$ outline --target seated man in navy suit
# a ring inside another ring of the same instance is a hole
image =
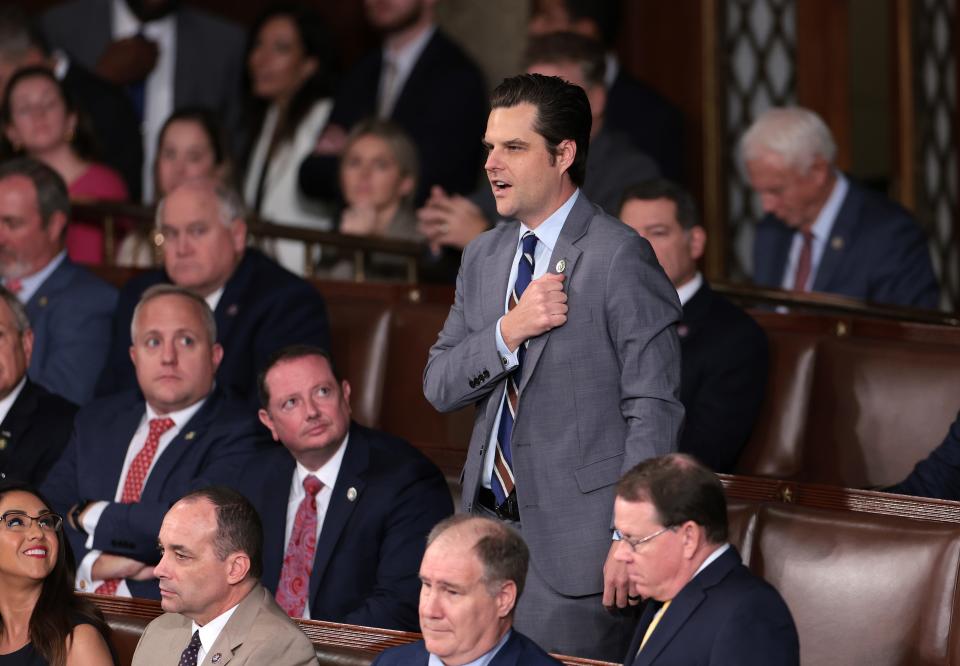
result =
[[[459,514],[441,522],[430,532],[420,571],[421,580],[419,611],[423,640],[384,651],[373,664],[380,666],[410,666],[482,664],[489,666],[548,666],[560,664],[532,641],[512,629],[514,608],[523,590],[529,561],[529,551],[521,536],[507,525],[489,518]]]
[[[24,307],[14,295],[0,286],[0,479],[14,479],[37,487],[59,458],[72,432],[74,418],[77,408],[74,404],[30,381],[26,374],[32,354],[34,337]]]
[[[625,474],[618,483],[614,508],[614,539],[620,541],[615,557],[626,564],[635,601],[645,597],[648,601],[624,661],[625,666],[653,666],[661,664],[736,664],[740,666],[799,666],[799,640],[791,614],[777,590],[745,568],[736,549],[728,543],[727,507],[722,484],[713,473],[686,454],[671,454],[643,461]]]
[[[70,261],[65,250],[65,234],[70,215],[70,202],[66,184],[53,169],[31,158],[16,158],[0,164],[0,272],[5,287],[24,303],[34,334],[33,352],[28,372],[31,380],[77,404],[89,402],[109,347],[110,322],[117,298],[116,289]]]
[[[81,591],[142,597],[160,598],[153,568],[159,558],[156,539],[165,513],[172,503],[192,489],[210,484],[231,483],[266,435],[246,405],[227,400],[215,386],[214,376],[224,352],[216,340],[216,323],[203,298],[173,285],[158,285],[145,292],[133,314],[131,355],[140,388],[95,401],[78,412],[72,437],[58,464],[50,472],[42,488],[56,510],[65,517],[64,529],[79,563],[75,582]]]
[[[677,450],[693,455],[716,472],[731,473],[750,435],[764,397],[769,361],[766,333],[753,319],[721,295],[712,290],[697,268],[697,262],[704,253],[707,233],[700,224],[696,205],[689,193],[670,181],[659,179],[639,183],[625,190],[619,218],[650,242],[661,265],[677,291],[683,310],[683,318],[678,330],[682,351],[681,400],[686,410],[686,418]]]
[[[129,360],[130,324],[134,308],[144,290],[152,285],[171,282],[202,297],[214,313],[218,332],[217,340],[225,350],[217,374],[217,385],[227,393],[256,404],[256,373],[273,351],[298,342],[329,347],[329,330],[324,300],[316,289],[255,249],[247,247],[247,229],[242,201],[234,191],[208,180],[194,180],[179,186],[160,202],[156,213],[158,229],[163,238],[164,269],[144,273],[129,281],[122,289],[113,322],[113,334],[108,363],[97,386],[98,396],[135,387],[134,369]]]
[[[756,227],[753,249],[753,279],[757,285],[807,292],[826,292],[880,304],[933,308],[939,306],[939,286],[934,274],[925,234],[909,213],[896,204],[846,178],[835,166],[836,146],[833,137],[821,118],[811,111],[800,107],[772,108],[759,116],[741,139],[740,150],[752,188],[759,196],[765,216]]]
[[[352,423],[350,416],[350,383],[338,378],[326,351],[316,347],[294,346],[278,352],[266,365],[258,380],[261,400],[260,420],[283,446],[267,451],[250,464],[237,486],[256,506],[265,524],[263,582],[290,616],[404,630],[418,630],[416,604],[418,585],[416,574],[430,528],[453,512],[450,491],[440,470],[413,446],[395,437]]]

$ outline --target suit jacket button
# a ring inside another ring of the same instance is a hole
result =
[[[486,368],[483,373],[483,375],[484,379],[488,379],[490,376],[490,374],[488,370]]]
[[[470,379],[469,384],[471,388],[475,388],[476,386],[476,382],[474,379]]]

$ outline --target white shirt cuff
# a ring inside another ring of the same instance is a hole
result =
[[[85,510],[82,519],[82,525],[88,536],[84,546],[90,550],[93,546],[94,534],[100,518],[109,504],[107,501],[98,501],[90,504]]]
[[[104,581],[97,581],[92,579],[92,567],[103,551],[94,550],[90,550],[80,563],[77,569],[75,585],[76,589],[81,592],[93,593],[97,586]]]
[[[519,360],[517,354],[517,349],[511,352],[508,348],[502,336],[501,329],[501,324],[503,317],[497,320],[496,329],[496,344],[503,368],[506,372],[513,369],[519,364]]]

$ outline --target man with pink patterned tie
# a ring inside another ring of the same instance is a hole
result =
[[[43,487],[53,506],[66,517],[65,530],[78,560],[77,590],[102,594],[160,598],[152,567],[158,559],[156,540],[164,514],[174,501],[195,487],[231,482],[265,436],[245,405],[228,400],[214,388],[214,375],[224,351],[216,341],[216,324],[204,299],[173,285],[158,285],[146,291],[134,312],[130,355],[136,368],[139,390],[117,394],[93,402],[78,413],[73,434],[64,454],[50,472]]]
[[[430,528],[453,512],[451,495],[440,470],[417,450],[398,438],[351,422],[350,383],[339,378],[326,351],[312,346],[293,346],[280,351],[267,363],[259,378],[260,420],[283,446],[265,452],[251,464],[236,485],[257,508],[264,522],[263,585],[275,593],[277,602],[292,616],[403,630],[418,630],[419,567]]]

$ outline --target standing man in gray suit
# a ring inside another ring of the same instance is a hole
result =
[[[632,621],[605,608],[627,607],[627,578],[622,564],[613,560],[611,543],[614,488],[620,475],[641,460],[675,450],[684,412],[679,400],[680,351],[674,325],[682,315],[677,297],[647,242],[585,199],[579,188],[583,181],[591,124],[590,105],[583,90],[555,77],[526,74],[504,80],[494,92],[484,142],[489,152],[485,167],[501,216],[511,220],[481,235],[466,248],[458,277],[455,303],[430,354],[424,377],[424,394],[438,410],[449,411],[474,403],[478,411],[463,474],[463,510],[496,516],[520,529],[532,552],[527,591],[517,609],[515,627],[549,651],[612,660],[619,659],[629,640]]]

